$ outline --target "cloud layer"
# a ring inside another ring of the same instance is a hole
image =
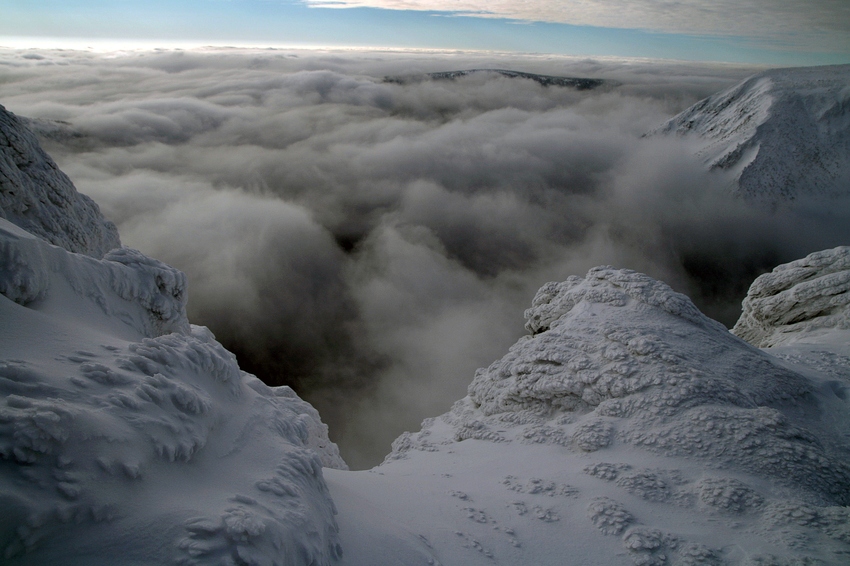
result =
[[[291,384],[319,409],[352,467],[377,463],[393,438],[463,396],[475,370],[500,356],[523,332],[521,315],[539,286],[605,263],[644,271],[691,295],[705,311],[731,325],[750,281],[766,268],[848,240],[848,219],[814,206],[796,214],[754,210],[725,196],[726,178],[707,174],[678,140],[640,137],[686,106],[740,79],[753,69],[530,57],[506,59],[483,55],[220,50],[201,52],[146,52],[103,55],[64,51],[0,51],[0,102],[16,113],[33,118],[47,148],[83,192],[92,196],[119,228],[124,242],[187,272],[190,284],[189,315],[194,323],[208,325],[246,368],[272,384]],[[617,81],[596,91],[580,92],[484,73],[453,81],[383,82],[383,77],[458,69],[499,67],[556,75],[601,77]]]

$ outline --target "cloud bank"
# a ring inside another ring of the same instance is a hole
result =
[[[794,0],[633,0],[587,0],[566,2],[557,0],[531,0],[520,2],[507,0],[302,0],[309,6],[324,8],[347,8],[364,7],[388,9],[445,12],[464,16],[506,18],[532,22],[544,22],[608,28],[639,29],[672,33],[761,38],[772,38],[800,46],[807,45],[833,49],[838,45],[850,47],[847,35],[850,30],[850,10],[844,0],[813,0],[805,3]]]
[[[678,139],[641,137],[679,110],[751,73],[753,69],[535,57],[507,59],[488,55],[319,52],[261,50],[162,51],[98,55],[79,51],[0,51],[0,104],[31,119],[49,151],[82,192],[92,196],[119,228],[123,242],[185,271],[189,278],[189,319],[209,326],[246,368],[272,384],[290,383],[319,410],[352,467],[374,464],[389,450],[389,441],[463,396],[476,368],[488,365],[523,333],[522,313],[540,285],[605,263],[644,271],[689,294],[706,313],[732,324],[751,279],[776,264],[848,241],[848,208],[812,206],[792,213],[755,210],[726,196],[727,178],[707,173]],[[384,77],[458,69],[507,68],[553,75],[590,76],[616,81],[601,89],[580,92],[482,72],[453,81],[385,82]]]

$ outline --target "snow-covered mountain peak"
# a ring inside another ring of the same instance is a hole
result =
[[[844,246],[813,253],[804,258],[776,267],[772,272],[761,275],[753,282],[743,303],[743,313],[733,329],[735,334],[759,347],[772,347],[809,339],[837,330],[850,330],[850,247]]]
[[[731,171],[736,183],[735,192],[750,200],[771,203],[814,197],[821,199],[850,194],[850,64],[842,66],[769,70],[749,78],[735,86],[701,101],[675,117],[654,133],[683,135],[696,142],[698,155],[712,169]]]
[[[64,249],[98,258],[121,245],[116,227],[102,216],[98,207],[90,198],[77,192],[71,181],[42,149],[34,136],[15,115],[0,106],[0,218],[4,218],[32,234]]]

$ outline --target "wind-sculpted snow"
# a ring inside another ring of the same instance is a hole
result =
[[[732,88],[707,98],[670,120],[659,132],[687,136],[700,144],[697,153],[712,169],[733,171],[737,183],[736,192],[750,200],[772,203],[792,201],[802,198],[848,196],[850,190],[850,65],[842,66],[771,70],[752,77]]]
[[[203,327],[193,327],[190,334],[174,334],[120,346],[106,337],[91,350],[69,351],[56,363],[4,359],[0,364],[0,384],[5,400],[0,410],[0,489],[5,516],[0,522],[0,549],[7,563],[119,564],[152,563],[210,564],[214,563],[329,564],[339,556],[333,506],[322,478],[322,457],[309,447],[311,430],[316,428],[314,411],[287,388],[271,389],[238,370],[234,359]],[[76,539],[74,549],[68,549],[61,541],[70,534]]]
[[[850,247],[844,246],[813,253],[802,259],[776,267],[772,272],[760,276],[753,282],[743,303],[743,312],[732,332],[758,347],[770,347],[792,342],[809,333],[825,332],[830,329],[850,329]]]
[[[478,373],[469,388],[470,400],[486,415],[518,410],[591,409],[604,403],[603,412],[634,412],[625,399],[633,393],[647,392],[640,405],[658,405],[657,410],[668,414],[667,408],[720,402],[748,408],[788,397],[799,397],[807,391],[804,382],[797,376],[774,365],[768,358],[729,334],[723,326],[701,314],[685,296],[674,292],[665,284],[633,271],[604,268],[593,268],[584,279],[573,277],[561,284],[547,284],[538,293],[526,316],[529,328],[538,334],[519,341],[505,357]]]
[[[77,192],[70,180],[41,148],[35,137],[16,116],[0,105],[0,218],[5,218],[29,232],[67,250],[100,258],[109,251],[121,246],[116,226],[102,217],[98,207],[90,198]]]
[[[101,260],[78,254],[70,254],[24,231],[5,220],[0,220],[0,293],[17,303],[39,309],[63,309],[68,296],[66,290],[70,289],[76,300],[83,301],[103,314],[124,323],[142,336],[153,337],[172,332],[188,333],[189,325],[186,315],[186,278],[182,272],[129,248],[118,248],[109,253]]]
[[[185,279],[182,273],[128,248],[114,250],[102,260],[65,252],[0,219],[0,263],[3,267],[0,343],[0,494],[4,511],[0,524],[0,553],[9,564],[120,564],[153,563],[210,564],[215,563],[299,565],[332,563],[340,557],[333,506],[322,476],[322,465],[345,468],[316,411],[286,387],[271,388],[238,368],[234,355],[223,348],[206,328],[188,325],[185,316]],[[67,536],[74,539],[73,550],[66,545]]]
[[[842,379],[788,358],[782,362],[746,343],[700,313],[688,298],[641,273],[598,266],[585,276],[543,286],[525,316],[530,334],[515,344],[504,357],[476,374],[467,396],[441,417],[424,421],[421,432],[400,436],[384,464],[375,470],[388,475],[426,469],[429,462],[451,460],[457,468],[443,468],[445,478],[474,465],[474,454],[487,453],[476,473],[487,476],[492,468],[511,475],[502,482],[514,493],[501,496],[483,488],[478,493],[461,488],[467,501],[478,501],[477,513],[485,513],[494,530],[510,528],[513,548],[526,548],[513,518],[493,510],[504,504],[523,517],[549,517],[568,524],[573,537],[557,542],[558,551],[508,558],[510,563],[557,563],[559,557],[572,556],[576,563],[619,563],[623,550],[635,564],[839,564],[850,554],[850,446],[847,442],[847,362]],[[832,250],[780,269],[824,273],[835,269],[846,250]],[[496,558],[505,557],[495,540],[484,550]],[[533,470],[537,477],[523,489],[522,470]],[[546,505],[543,493],[564,493],[564,497]],[[609,539],[619,540],[620,548],[606,546]]]

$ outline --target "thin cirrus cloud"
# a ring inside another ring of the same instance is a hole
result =
[[[850,4],[843,0],[731,0],[615,0],[530,0],[519,2],[506,0],[303,0],[308,6],[326,8],[371,8],[441,12],[466,16],[513,19],[530,22],[543,22],[609,28],[650,30],[667,33],[749,37],[795,45],[802,48],[830,50],[839,46],[844,49],[850,47]]]

